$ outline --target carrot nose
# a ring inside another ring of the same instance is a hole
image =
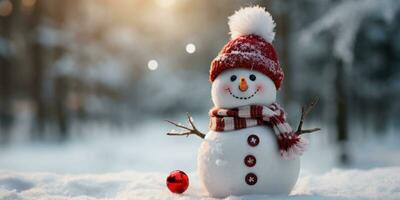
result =
[[[240,91],[245,92],[248,88],[248,86],[245,78],[243,77],[241,77],[240,80],[239,87]]]

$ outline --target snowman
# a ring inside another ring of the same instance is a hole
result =
[[[205,134],[201,133],[194,125],[192,118],[188,115],[190,128],[174,122],[169,122],[185,130],[185,132],[172,132],[167,135],[187,135],[194,134],[204,139],[198,151],[197,165],[199,178],[206,191],[213,197],[226,197],[232,195],[259,194],[289,194],[298,179],[300,167],[300,156],[306,148],[306,140],[300,136],[304,133],[314,132],[320,129],[302,130],[303,119],[316,102],[312,102],[308,107],[303,108],[300,123],[297,131],[293,131],[291,127],[286,121],[285,112],[276,102],[277,92],[280,88],[284,75],[272,43],[275,35],[274,30],[275,24],[270,14],[261,7],[255,6],[239,9],[229,19],[229,24],[231,39],[223,48],[215,59],[211,62],[210,79],[212,85],[211,94],[214,107],[209,111],[210,121],[209,133]]]

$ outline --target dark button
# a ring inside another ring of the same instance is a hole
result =
[[[244,159],[244,162],[246,166],[251,167],[255,166],[256,162],[256,160],[255,156],[251,155],[247,155]]]
[[[257,176],[253,173],[248,173],[245,178],[246,183],[249,185],[255,185],[257,182]]]
[[[250,135],[247,139],[248,144],[253,147],[257,146],[258,145],[260,141],[258,136],[253,134],[254,135]]]

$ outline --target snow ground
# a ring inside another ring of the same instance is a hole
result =
[[[160,119],[142,123],[138,126],[123,126],[118,128],[102,124],[94,124],[75,127],[73,136],[69,142],[56,144],[52,143],[28,143],[21,141],[5,147],[0,147],[0,199],[133,199],[199,199],[208,199],[204,190],[199,186],[199,182],[195,174],[197,150],[200,144],[201,140],[195,137],[165,137],[165,132],[173,128]],[[400,150],[399,139],[394,132],[384,139],[367,139],[356,145],[352,145],[352,169],[337,169],[335,162],[335,148],[328,141],[329,133],[323,132],[308,137],[311,143],[309,149],[302,158],[302,168],[298,182],[291,196],[274,197],[258,196],[229,197],[229,199],[400,199]],[[165,186],[165,179],[169,172],[176,169],[183,170],[190,175],[190,187],[184,195],[172,195]],[[205,116],[194,116],[197,126],[205,132],[208,122]],[[21,134],[25,131],[20,126],[16,131]],[[182,121],[186,118],[182,116],[174,121]]]
[[[209,199],[199,185],[196,175],[190,174],[190,186],[187,192],[182,195],[176,195],[169,192],[165,186],[165,174],[159,173],[142,173],[130,171],[113,173],[99,174],[63,175],[59,175],[51,173],[29,173],[0,171],[0,199],[85,199],[198,199]],[[250,199],[308,199],[317,200],[322,199],[326,200],[347,199],[400,199],[400,167],[388,167],[369,170],[341,170],[335,169],[322,175],[316,176],[302,176],[299,180],[295,188],[290,196],[277,196],[255,195],[236,197],[232,196],[225,199]]]

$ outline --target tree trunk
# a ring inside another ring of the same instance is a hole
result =
[[[29,35],[30,33],[30,40],[29,42],[31,46],[32,58],[32,68],[33,66],[32,75],[32,95],[34,104],[36,109],[33,135],[34,139],[43,139],[44,133],[43,134],[45,123],[46,117],[46,113],[45,100],[43,94],[43,74],[44,70],[43,53],[43,49],[41,45],[37,40],[38,33],[37,32],[37,28],[40,23],[41,17],[43,11],[42,6],[43,1],[36,1],[33,13],[31,17]]]
[[[346,78],[344,70],[344,64],[342,60],[336,58],[336,76],[335,81],[336,103],[336,119],[337,141],[340,147],[340,155],[339,160],[342,165],[347,165],[349,161],[348,148],[347,150],[348,132],[348,121],[347,94],[345,88],[346,82]]]
[[[0,143],[5,143],[9,140],[10,134],[9,132],[14,120],[14,115],[12,109],[12,98],[13,76],[14,62],[12,62],[14,56],[11,52],[10,46],[11,40],[12,25],[19,10],[15,9],[9,16],[0,17],[0,39],[6,42],[5,50],[4,54],[0,54]],[[19,6],[17,0],[13,6]]]
[[[13,117],[11,101],[12,95],[11,97],[12,77],[12,65],[10,61],[7,57],[0,55],[0,133],[1,131],[0,139],[0,143],[6,143],[9,139],[9,131],[12,125],[14,117]]]
[[[274,47],[278,51],[279,59],[280,64],[285,74],[285,78],[284,83],[282,88],[283,90],[282,101],[285,106],[289,105],[292,100],[291,97],[292,92],[290,62],[289,64],[290,56],[289,46],[290,44],[290,15],[289,11],[291,6],[291,2],[286,0],[275,0],[271,2],[261,1],[258,4],[268,9],[266,10],[270,10],[274,19],[276,23],[275,33],[276,32]]]
[[[280,57],[280,62],[281,66],[283,69],[285,74],[285,78],[283,86],[284,92],[283,101],[284,105],[288,105],[292,102],[291,96],[293,91],[292,90],[291,82],[292,77],[291,72],[291,68],[289,55],[290,41],[290,34],[289,36],[290,30],[290,18],[288,10],[290,8],[284,8],[281,12],[277,19],[277,33],[279,34],[281,45],[281,50],[279,55]],[[283,0],[285,1],[280,2],[285,6],[289,6],[287,1]]]
[[[62,75],[60,75],[55,78],[54,83],[54,103],[56,123],[58,128],[59,140],[63,141],[67,139],[68,136],[69,118],[67,114],[66,100],[68,92],[68,78]],[[52,5],[52,8],[54,12],[51,16],[54,20],[58,29],[62,29],[64,24],[65,24],[70,6],[74,5],[75,1],[74,2],[68,1],[62,1]],[[62,58],[65,53],[65,47],[61,45],[62,46],[58,46],[53,50],[54,54],[53,58],[54,62]]]
[[[55,97],[55,108],[56,120],[60,135],[59,139],[62,141],[66,140],[68,135],[67,136],[68,130],[68,123],[66,112],[65,103],[67,86],[67,82],[65,77],[58,77],[55,81],[55,93],[54,91]]]

